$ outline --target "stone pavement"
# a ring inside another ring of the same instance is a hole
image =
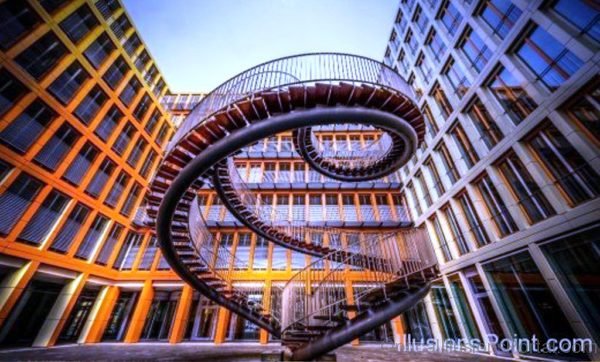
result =
[[[165,343],[140,343],[132,344],[110,343],[91,345],[71,345],[48,348],[29,348],[6,350],[0,350],[0,360],[21,361],[79,361],[83,360],[92,361],[100,360],[121,361],[141,360],[150,361],[196,361],[219,362],[241,362],[260,361],[262,352],[281,349],[279,344],[263,345],[252,343],[228,343],[220,345],[216,345],[205,343],[184,343],[172,345]],[[356,362],[385,361],[403,362],[422,361],[432,362],[473,361],[501,361],[490,357],[464,353],[405,352],[399,352],[392,348],[387,347],[383,348],[379,345],[366,345],[359,347],[342,347],[335,351],[338,362]]]

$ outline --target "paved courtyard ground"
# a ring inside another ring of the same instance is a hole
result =
[[[0,360],[21,361],[95,361],[99,360],[122,361],[140,360],[151,361],[196,361],[219,362],[240,362],[261,361],[261,352],[279,350],[280,345],[238,344],[225,344],[216,346],[211,344],[187,343],[173,345],[156,343],[120,344],[105,343],[93,345],[72,345],[49,348],[30,348],[7,350],[0,350]],[[421,361],[442,362],[465,361],[500,361],[499,359],[464,353],[456,353],[446,354],[427,352],[399,352],[392,348],[387,347],[383,348],[378,344],[358,347],[343,347],[335,351],[338,362],[356,362],[385,361],[404,362]]]

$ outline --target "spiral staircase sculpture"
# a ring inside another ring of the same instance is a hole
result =
[[[294,360],[310,360],[326,353],[385,323],[410,308],[426,295],[430,280],[438,275],[436,260],[425,231],[414,227],[406,214],[379,215],[379,220],[390,219],[377,234],[363,235],[330,227],[327,223],[309,223],[304,220],[289,221],[269,205],[264,205],[237,170],[233,160],[237,153],[257,141],[281,132],[292,131],[295,151],[315,170],[332,179],[347,182],[357,182],[377,179],[394,172],[408,161],[423,138],[425,130],[422,116],[413,101],[412,90],[398,74],[384,64],[360,56],[332,53],[314,53],[282,58],[256,66],[226,81],[200,102],[184,121],[168,145],[166,154],[154,177],[147,199],[147,213],[156,229],[163,255],[178,275],[211,300],[263,328],[283,341]],[[232,283],[232,265],[236,263],[235,257],[212,236],[200,211],[196,194],[203,185],[213,187],[229,211],[242,223],[258,235],[286,248],[311,255],[315,261],[295,275],[282,289],[282,306],[266,306],[251,299]],[[380,137],[360,149],[351,151],[334,151],[327,147],[320,147],[315,135],[324,125],[353,124],[379,132]],[[371,281],[368,288],[350,300],[329,288],[342,280],[346,266],[367,270]],[[310,267],[328,260],[328,269]],[[312,233],[319,233],[325,237],[311,240]],[[345,243],[338,237],[343,233],[347,235]]]

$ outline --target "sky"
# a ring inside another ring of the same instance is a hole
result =
[[[124,4],[140,34],[162,73],[172,92],[207,92],[241,71],[263,62],[283,56],[311,52],[342,52],[356,54],[382,60],[395,16],[398,0],[163,0],[124,0]]]

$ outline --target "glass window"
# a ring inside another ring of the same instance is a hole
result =
[[[440,324],[440,328],[444,339],[449,339],[458,340],[462,337],[456,320],[456,317],[452,308],[448,295],[444,286],[442,285],[433,285],[431,289],[431,300],[438,320]]]
[[[413,17],[413,21],[417,26],[421,34],[424,34],[426,29],[429,22],[428,18],[427,17],[423,12],[421,7],[417,6]]]
[[[571,204],[576,205],[593,198],[597,197],[600,193],[599,176],[588,164],[579,153],[561,133],[557,128],[552,125],[549,121],[546,121],[544,127],[529,140],[530,145],[553,180],[563,192],[567,199]]]
[[[372,202],[371,201],[371,195],[367,194],[359,194],[358,196],[360,208],[361,218],[362,221],[372,221],[376,220]]]
[[[0,160],[0,184],[10,172],[13,168],[13,166],[9,164],[2,160]]]
[[[19,240],[38,245],[42,243],[54,226],[64,210],[70,199],[70,198],[53,189],[45,199],[32,218],[30,219],[18,238]]]
[[[600,143],[600,78],[597,77],[592,80],[591,85],[586,87],[571,99],[563,109],[572,121],[576,123],[586,134],[598,143]]]
[[[553,10],[567,21],[576,27],[579,32],[588,35],[596,41],[600,42],[600,13],[597,4],[592,0],[556,0],[552,6]]]
[[[486,232],[482,227],[482,223],[477,213],[476,213],[472,203],[469,197],[466,193],[462,193],[462,194],[458,196],[458,200],[461,206],[463,212],[468,223],[470,228],[468,231],[472,236],[476,242],[479,247],[483,246],[490,243],[490,240]]]
[[[435,191],[438,198],[442,196],[444,194],[445,190],[444,186],[438,173],[436,167],[431,158],[430,158],[424,162],[424,164],[428,171],[431,178],[434,182],[433,188]]]
[[[36,156],[34,160],[39,164],[50,170],[54,171],[61,162],[66,154],[69,152],[73,145],[81,136],[74,128],[67,123],[64,123],[48,141]]]
[[[414,186],[412,182],[410,182],[407,186],[407,190],[410,196],[413,201],[413,205],[414,205],[417,216],[421,215],[422,213],[421,204],[420,206],[419,198],[417,198],[416,192]]]
[[[93,253],[96,249],[100,242],[100,239],[109,221],[108,218],[98,213],[87,232],[75,255],[75,257],[87,260],[91,257]]]
[[[305,211],[305,198],[303,194],[294,194],[292,197],[292,220],[297,221],[302,221],[306,220]]]
[[[147,145],[147,142],[141,137],[139,137],[127,160],[127,163],[133,167],[134,169],[136,168],[140,158],[144,151]]]
[[[522,13],[523,12],[509,0],[486,0],[485,4],[482,8],[480,15],[484,21],[484,22],[488,24],[494,34],[498,35],[503,40],[508,34],[510,30],[514,25]]]
[[[436,83],[433,88],[431,92],[431,96],[433,97],[441,112],[443,117],[446,118],[453,112],[453,108],[441,87],[440,87],[439,83]]]
[[[20,99],[29,91],[22,83],[12,76],[8,71],[4,69],[0,69],[0,115],[4,114],[7,111]]]
[[[529,338],[533,335],[537,336],[539,340],[544,341],[550,338],[574,338],[575,335],[561,309],[546,283],[538,268],[528,252],[523,252],[486,264],[483,267],[489,277],[490,286],[504,316],[510,330],[518,338]]]
[[[114,21],[113,22],[110,26],[115,35],[119,40],[123,40],[125,34],[128,30],[132,28],[132,24],[131,23],[127,17],[126,14],[123,13]]]
[[[515,124],[518,124],[528,116],[538,106],[535,102],[527,93],[525,89],[526,84],[516,78],[504,67],[500,67],[496,74],[488,85],[489,89],[504,109]]]
[[[63,57],[67,53],[67,49],[53,32],[48,32],[22,52],[15,58],[15,62],[18,64],[37,80],[39,80],[51,70]]]
[[[22,172],[0,196],[0,210],[11,210],[11,212],[0,212],[0,233],[5,235],[9,233],[13,226],[17,222],[39,192],[43,186],[41,182],[23,172]]]
[[[130,231],[127,235],[122,245],[118,255],[113,266],[113,269],[122,270],[131,270],[141,246],[143,238],[141,234]]]
[[[598,236],[600,231],[597,227],[553,242],[542,245],[541,249],[548,258],[563,287],[590,329],[596,341],[600,340],[600,315],[597,310],[600,304],[600,290],[598,286],[598,279],[600,275],[600,240]]]
[[[146,124],[144,128],[149,135],[152,135],[160,119],[161,115],[157,108],[155,109]]]
[[[497,166],[504,177],[507,184],[515,196],[521,209],[525,214],[530,222],[533,223],[543,220],[555,214],[553,207],[549,203],[544,195],[516,154],[511,153]]]
[[[503,237],[519,230],[504,202],[488,175],[484,175],[477,183],[477,186],[481,194],[493,221],[502,237]]]
[[[136,33],[133,33],[127,40],[124,44],[124,48],[127,53],[131,56],[133,57],[135,52],[139,47],[141,45],[141,41],[139,37]]]
[[[123,230],[123,226],[115,223],[111,229],[108,236],[99,253],[95,263],[101,265],[107,265],[109,259],[118,241]]]
[[[111,53],[115,50],[115,46],[110,38],[106,33],[102,33],[92,42],[84,52],[84,55],[93,66],[98,70]]]
[[[0,133],[0,141],[14,149],[20,153],[25,153],[40,136],[43,132],[58,115],[42,101],[40,99],[36,99],[17,117],[6,127]]]
[[[436,149],[441,159],[444,170],[445,175],[447,176],[451,183],[452,186],[460,177],[456,168],[456,166],[450,154],[445,145],[441,143]]]
[[[477,153],[468,138],[461,125],[457,123],[457,125],[449,132],[455,142],[457,148],[461,154],[464,161],[466,165],[469,169],[475,165],[479,161],[479,157]]]
[[[168,126],[167,122],[164,122],[160,128],[156,138],[155,140],[157,144],[162,146],[167,136],[168,130]]]
[[[516,54],[525,65],[552,91],[556,89],[582,66],[583,62],[575,54],[570,51],[561,43],[540,27],[536,27],[524,41],[522,45],[517,49]]]
[[[462,16],[456,8],[452,3],[452,1],[446,1],[441,12],[441,21],[445,28],[451,36],[455,34],[462,20]]]
[[[251,244],[251,234],[246,232],[238,233],[238,240],[235,251],[234,258],[234,263],[233,267],[238,270],[247,269],[249,265]]]
[[[477,96],[472,103],[467,109],[466,111],[479,133],[483,142],[487,147],[489,149],[493,148],[496,144],[502,140],[504,136],[503,134],[483,104]]]
[[[115,181],[111,186],[110,191],[104,202],[106,204],[110,206],[115,207],[123,194],[126,187],[129,181],[130,177],[125,171],[121,171],[117,177]]]
[[[430,49],[433,55],[436,62],[440,62],[447,49],[446,45],[437,32],[433,29],[432,29],[426,42],[426,44]]]
[[[458,45],[472,66],[479,72],[480,72],[488,62],[492,55],[492,52],[479,36],[471,28],[467,28]]]
[[[405,40],[405,43],[407,43],[412,55],[415,55],[418,48],[418,42],[411,29],[407,33]]]
[[[426,83],[429,83],[431,79],[432,73],[432,69],[430,63],[426,60],[425,56],[422,52],[418,57],[416,65],[418,70],[421,75],[421,79]]]
[[[75,61],[60,75],[56,79],[48,88],[49,92],[53,95],[64,105],[69,103],[87,79],[89,79],[89,74],[84,70],[79,62]]]
[[[135,183],[127,194],[127,196],[124,202],[120,212],[124,215],[129,217],[131,213],[141,192],[141,187],[139,184]]]
[[[443,73],[445,77],[451,86],[453,90],[455,95],[460,99],[464,96],[471,86],[470,82],[467,78],[465,72],[460,69],[454,59],[450,59],[448,63],[444,69]]]
[[[101,89],[97,84],[86,96],[81,102],[76,109],[74,113],[83,124],[89,125],[92,121],[98,112],[101,107],[103,106],[107,99],[107,95]]]
[[[137,120],[141,122],[148,111],[151,105],[151,99],[149,95],[148,94],[144,94],[144,95],[136,107],[133,113]]]
[[[125,106],[128,107],[130,106],[139,89],[141,88],[141,84],[135,76],[131,78],[131,79],[124,88],[121,93],[119,97]]]
[[[120,83],[129,70],[129,68],[125,60],[122,56],[119,56],[107,70],[103,76],[103,78],[106,82],[113,90],[117,88]]]
[[[39,17],[26,1],[6,1],[0,4],[0,47],[2,50],[6,50],[16,43],[20,39],[33,30],[42,21]]]
[[[86,142],[80,150],[75,158],[65,173],[64,172],[63,178],[76,185],[78,185],[83,177],[89,170],[92,164],[96,158],[100,151],[89,142]]]
[[[65,222],[50,246],[50,250],[62,253],[67,253],[70,247],[75,240],[79,231],[86,220],[90,212],[89,208],[80,203],[78,203],[73,209]]]
[[[453,210],[449,205],[441,210],[446,218],[453,240],[457,247],[460,255],[463,255],[471,251],[464,237]]]
[[[426,209],[430,207],[432,203],[432,199],[431,195],[429,191],[429,188],[425,180],[422,172],[418,171],[415,175],[415,184],[418,185],[420,191],[424,201],[425,201]]]
[[[156,152],[152,150],[151,150],[146,157],[142,166],[140,169],[140,175],[146,178],[148,177],[151,169],[157,156]]]
[[[309,221],[323,221],[323,209],[321,200],[321,196],[320,194],[318,195],[309,195]]]
[[[100,194],[104,188],[110,176],[115,169],[115,165],[107,156],[102,162],[98,170],[89,184],[86,189],[86,193],[87,193],[97,198]]]
[[[65,33],[74,43],[78,43],[82,39],[94,28],[99,25],[99,23],[95,16],[87,5],[83,5],[76,10],[60,23],[60,27]]]
[[[122,155],[128,146],[135,135],[136,131],[134,126],[128,122],[123,128],[119,134],[112,147],[112,148],[117,154]]]
[[[438,218],[434,216],[430,221],[432,223],[434,232],[440,246],[440,249],[444,258],[444,261],[447,262],[453,259],[449,246],[444,234],[440,223]]]
[[[470,308],[470,305],[466,296],[466,292],[460,280],[457,276],[454,276],[449,278],[450,289],[456,302],[455,304],[462,319],[465,330],[468,335],[468,339],[474,339],[483,340],[478,328],[473,314]]]
[[[107,141],[113,132],[115,128],[120,122],[123,117],[123,115],[116,106],[113,105],[104,116],[94,131],[103,141]]]
[[[159,248],[158,245],[158,241],[156,237],[152,236],[150,241],[145,249],[140,261],[138,268],[138,270],[150,270],[151,267],[154,261]]]
[[[257,237],[256,245],[254,249],[252,269],[255,270],[266,270],[268,261],[268,250],[269,242],[265,238],[261,237]]]
[[[97,8],[105,19],[108,20],[114,12],[120,8],[120,5],[118,0],[98,0],[100,1],[96,1],[96,6]]]
[[[344,213],[344,221],[357,221],[358,217],[356,207],[354,201],[353,195],[345,194],[346,195],[342,195],[343,209]]]

